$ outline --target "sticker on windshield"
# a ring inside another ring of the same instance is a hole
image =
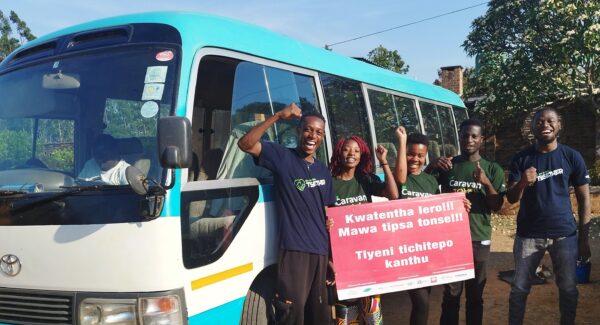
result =
[[[140,111],[142,117],[147,118],[155,117],[159,110],[159,106],[156,102],[152,101],[148,101],[143,104]]]
[[[155,57],[157,61],[166,62],[172,60],[174,57],[174,53],[170,50],[167,50],[157,53]]]
[[[144,83],[165,83],[168,68],[167,66],[148,66],[146,74]]]
[[[160,83],[149,83],[144,85],[144,88],[141,100],[145,101],[148,100],[161,100],[162,98],[163,93],[164,89],[164,84]]]

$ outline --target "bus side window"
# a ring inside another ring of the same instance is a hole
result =
[[[304,114],[312,112],[320,112],[319,101],[318,103],[314,78],[309,76],[271,67],[265,67],[265,74],[269,90],[273,111],[276,112],[293,102],[299,106]],[[289,148],[295,148],[298,140],[298,132],[299,120],[281,120],[275,124],[275,141]],[[317,158],[326,163],[325,146],[320,146],[317,152]]]
[[[218,179],[251,178],[268,179],[272,174],[267,170],[255,165],[252,157],[238,149],[237,143],[242,136],[252,128],[293,101],[298,104],[304,112],[319,111],[314,78],[294,72],[250,62],[215,56],[206,56],[200,63],[192,124],[194,130],[192,147],[196,157],[196,163],[189,173],[188,181]],[[262,140],[276,142],[289,147],[295,147],[297,142],[297,120],[278,122],[266,132]],[[214,164],[218,162],[217,173],[213,179],[208,175],[202,165],[205,156]],[[318,157],[325,160],[326,154],[322,149]],[[218,155],[213,149],[221,149]],[[207,156],[212,153],[212,157]]]
[[[394,96],[394,104],[400,118],[401,125],[405,127],[409,135],[411,133],[422,132],[420,127],[418,115],[415,100],[401,97],[397,96]]]
[[[254,206],[258,199],[258,190],[257,186],[191,191],[182,191],[182,201],[184,202],[181,213],[183,260],[186,268],[193,268],[209,264],[219,259],[227,250]],[[191,202],[205,207],[201,215],[194,214],[194,204],[185,204],[185,202]]]
[[[388,160],[390,167],[395,168],[395,158],[397,154],[397,147],[398,141],[395,135],[395,128],[400,125],[404,126],[409,134],[420,131],[415,101],[380,91],[369,89],[368,94],[372,112],[375,129],[377,143],[385,147],[388,151]]]
[[[421,115],[422,115],[426,133],[428,136],[430,141],[429,150],[429,162],[433,161],[442,155],[449,157],[451,157],[458,154],[458,143],[454,121],[451,109],[447,107],[440,106],[424,102],[420,102]]]
[[[457,132],[462,122],[463,122],[469,118],[468,116],[467,109],[465,108],[457,107],[453,107],[452,112],[453,110],[455,122],[457,128]],[[459,149],[457,155],[460,153],[460,146],[457,148]]]
[[[323,87],[329,119],[328,124],[331,130],[332,139],[332,143],[343,137],[345,138],[352,135],[356,135],[365,140],[368,144],[372,144],[372,140],[369,127],[369,122],[364,99],[360,83],[355,81],[327,74],[320,74]]]
[[[442,134],[443,143],[442,150],[444,156],[448,157],[452,157],[458,155],[458,142],[457,135],[452,112],[451,108],[442,106],[436,105],[438,113],[440,119],[440,123]]]
[[[457,127],[460,126],[461,123],[468,119],[467,109],[465,108],[457,107],[453,107],[453,111]]]
[[[429,162],[435,161],[442,153],[441,149],[441,145],[443,145],[440,122],[437,112],[436,106],[434,104],[423,102],[419,103],[422,119],[423,117],[424,130],[429,139],[429,147],[428,154]]]

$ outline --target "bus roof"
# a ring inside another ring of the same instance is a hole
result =
[[[217,47],[245,53],[289,64],[356,80],[369,84],[428,99],[445,103],[460,107],[465,107],[459,96],[451,91],[434,85],[412,79],[406,76],[320,48],[313,46],[257,26],[226,18],[206,14],[179,12],[152,12],[113,17],[89,22],[66,28],[39,38],[28,43],[12,54],[64,35],[88,30],[135,23],[157,23],[171,25],[179,31],[182,41],[184,60],[192,60],[193,54],[201,47]]]

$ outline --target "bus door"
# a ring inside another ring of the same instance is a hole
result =
[[[292,102],[297,103],[304,112],[321,111],[321,106],[316,86],[316,73],[221,49],[202,49],[199,54],[195,86],[190,91],[194,96],[187,106],[193,108],[188,114],[192,127],[193,167],[182,171],[181,212],[182,250],[184,266],[191,271],[205,266],[220,271],[233,269],[247,265],[245,277],[251,280],[243,283],[226,280],[209,285],[225,295],[244,296],[254,277],[266,266],[275,263],[277,254],[277,228],[272,201],[272,175],[267,169],[256,166],[251,156],[241,151],[237,145],[238,140],[249,130]],[[275,142],[291,148],[295,148],[298,140],[297,128],[298,120],[278,122],[266,132],[262,140]],[[318,154],[319,159],[326,160],[326,152],[323,147]],[[193,300],[197,293],[191,292]]]

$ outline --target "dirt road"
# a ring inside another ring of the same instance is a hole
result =
[[[493,227],[492,250],[488,270],[488,280],[484,294],[484,324],[507,324],[508,314],[508,297],[510,289],[509,284],[498,279],[498,272],[513,269],[512,247],[516,228],[513,216],[493,216]],[[596,257],[592,269],[591,282],[587,284],[580,284],[578,288],[580,293],[576,324],[600,324],[600,263],[597,258],[600,254],[600,216],[596,216],[592,221],[591,239],[592,255]],[[558,309],[558,290],[552,277],[547,284],[533,286],[531,294],[529,295],[525,319],[525,324],[558,324],[560,317]],[[405,292],[383,295],[383,307],[384,321],[385,325],[408,324],[410,309],[410,300]],[[439,324],[442,290],[439,286],[432,290],[430,306],[429,324]],[[464,297],[461,306],[461,323],[464,323]],[[546,254],[544,264],[551,268],[550,257]]]

